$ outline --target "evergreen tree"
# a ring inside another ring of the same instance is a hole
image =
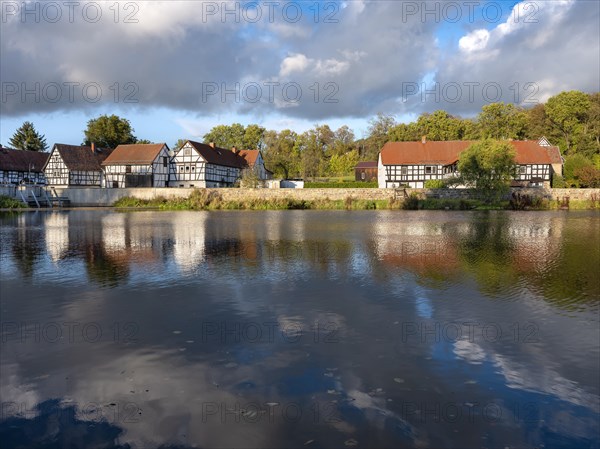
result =
[[[26,121],[15,133],[9,141],[10,146],[15,149],[22,150],[37,151],[44,152],[48,147],[44,135],[40,135],[35,129],[34,125],[30,122]]]

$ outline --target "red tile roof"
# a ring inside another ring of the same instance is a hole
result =
[[[62,144],[55,144],[54,147],[59,153],[65,164],[69,170],[88,171],[102,171],[101,163],[107,158],[113,150],[109,149],[96,147],[93,153],[91,146],[78,146]]]
[[[112,152],[102,163],[103,166],[110,165],[149,165],[153,163],[166,143],[159,143],[157,144],[138,144],[118,145]]]
[[[361,162],[358,162],[358,163],[355,168],[377,168],[378,166],[378,165],[377,161],[365,161]]]
[[[209,145],[192,141],[187,141],[208,163],[225,166],[243,169],[247,166],[246,160],[238,154],[233,151],[217,147],[212,147]]]
[[[238,154],[243,158],[245,159],[249,167],[253,167],[255,164],[257,160],[260,153],[260,151],[258,150],[240,150]]]
[[[0,170],[6,171],[35,172],[41,172],[49,157],[49,153],[23,150],[17,150],[1,147],[0,150]]]
[[[382,165],[448,165],[457,161],[461,152],[467,148],[476,141],[428,141],[424,143],[418,141],[414,142],[387,142],[381,151]],[[521,164],[553,164],[557,156],[561,157],[557,147],[542,147],[535,141],[508,141],[516,150],[516,163]]]

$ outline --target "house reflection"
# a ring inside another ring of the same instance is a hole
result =
[[[68,213],[62,212],[52,212],[45,215],[44,220],[44,226],[46,247],[46,251],[52,261],[55,263],[64,258],[68,252],[69,246],[69,226]]]

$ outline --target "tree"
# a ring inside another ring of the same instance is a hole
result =
[[[482,107],[482,111],[478,117],[478,122],[481,132],[483,138],[502,139],[522,139],[526,136],[528,115],[522,110],[516,107],[512,104],[501,103],[491,103]]]
[[[428,140],[436,141],[459,140],[462,138],[463,131],[462,120],[454,117],[445,111],[439,110],[431,114],[425,113],[420,116],[416,123],[416,128],[419,134],[415,140],[420,140],[421,136],[426,136]]]
[[[395,116],[378,113],[376,118],[371,119],[369,123],[368,136],[365,143],[365,148],[361,157],[373,160],[377,159],[377,156],[384,144],[390,140],[390,133],[396,125],[396,121],[394,117]]]
[[[187,141],[186,139],[178,139],[176,143],[173,145],[172,150],[175,151],[179,150]]]
[[[45,151],[48,147],[46,143],[45,136],[38,133],[31,122],[26,121],[20,128],[19,127],[9,141],[9,145],[15,149],[22,150],[37,151],[41,152]]]
[[[133,134],[133,129],[130,123],[127,119],[121,118],[115,115],[103,115],[95,119],[91,119],[88,123],[87,128],[84,132],[85,136],[84,145],[90,145],[94,143],[100,147],[115,148],[121,144],[132,144],[137,142],[136,138]]]
[[[250,124],[245,128],[242,146],[243,149],[264,149],[264,136],[266,129],[256,124]]]
[[[591,104],[590,97],[582,92],[578,91],[568,91],[559,94],[550,98],[545,105],[545,110],[548,118],[552,126],[561,133],[561,135],[564,140],[564,153],[569,154],[576,151],[576,148],[572,148],[573,138],[574,134],[583,131],[583,124],[586,122]]]
[[[358,161],[359,157],[357,150],[352,150],[342,155],[335,154],[329,159],[328,166],[328,174],[335,176],[344,176],[352,173]]]
[[[267,131],[264,135],[264,142],[266,150],[264,155],[265,161],[265,165],[272,171],[276,177],[280,177],[287,179],[293,176],[298,176],[300,173],[300,155],[296,143],[299,136],[293,131],[286,129],[278,133],[275,131]]]
[[[136,141],[136,144],[152,144],[155,143],[147,139],[141,139]]]
[[[564,167],[563,166],[564,176],[565,180],[568,186],[579,187],[583,185],[580,181],[580,177],[581,171],[587,167],[594,168],[592,161],[587,158],[581,154],[576,153],[566,157]]]
[[[245,130],[244,126],[238,123],[235,123],[231,125],[218,125],[212,128],[208,133],[204,135],[204,142],[213,142],[218,147],[229,149],[235,147],[240,149],[244,149],[244,144]]]
[[[473,144],[460,154],[459,158],[458,167],[461,179],[465,185],[472,187],[481,192],[488,201],[497,198],[508,190],[511,180],[516,176],[517,165],[515,161],[516,152],[510,143],[487,139]]]

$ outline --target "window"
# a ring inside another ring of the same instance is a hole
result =
[[[113,181],[112,183],[112,187],[115,188],[119,188],[119,186],[118,181]]]
[[[191,154],[191,149],[189,148],[184,148],[183,155],[186,156],[190,156]]]
[[[165,156],[163,156],[163,167],[167,167],[168,165],[168,158]]]
[[[191,166],[191,172],[195,172],[195,166]]]
[[[188,165],[185,166],[185,171],[188,172],[190,171],[190,166]]]
[[[126,165],[125,170],[126,173],[131,173],[132,171],[131,165]]]
[[[363,182],[366,178],[366,174],[367,173],[363,172],[361,174],[361,180],[363,180]]]
[[[435,166],[426,166],[425,169],[425,174],[436,174],[437,172],[437,167]]]
[[[401,169],[401,174],[403,175],[407,175],[407,168],[406,166],[402,166]]]
[[[519,173],[522,174],[526,174],[527,170],[527,167],[523,165],[522,164],[519,168]]]
[[[179,171],[182,172],[184,171],[184,166],[182,165],[180,166],[179,167]]]

